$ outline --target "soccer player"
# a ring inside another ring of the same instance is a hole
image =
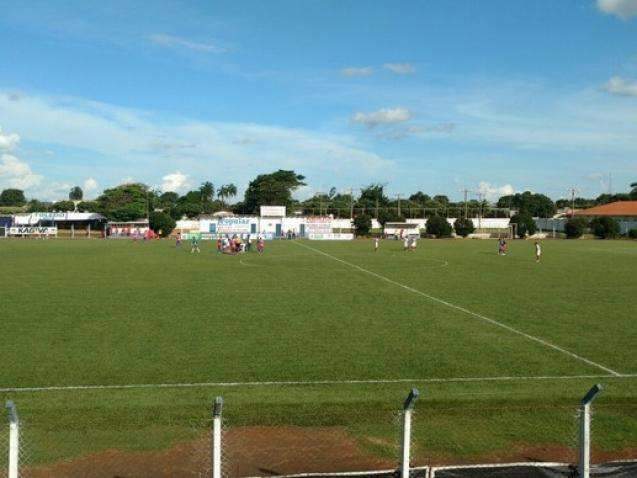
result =
[[[539,263],[541,259],[542,251],[540,243],[536,240],[535,243],[535,249],[536,263]]]
[[[417,240],[414,236],[411,240],[410,246],[410,250],[413,252],[415,252],[417,244]]]
[[[377,252],[379,248],[379,243],[380,239],[377,237],[375,237],[374,240],[374,251]]]
[[[405,236],[403,241],[404,247],[404,251],[408,251],[410,246],[410,244],[408,236]]]
[[[180,248],[182,240],[181,235],[181,233],[177,233],[176,240],[176,247],[179,248]]]
[[[264,249],[264,239],[261,237],[260,236],[257,240],[257,250],[260,255],[263,253]]]
[[[196,236],[193,236],[192,240],[191,238],[191,254],[195,252],[200,253],[200,250],[197,237]]]

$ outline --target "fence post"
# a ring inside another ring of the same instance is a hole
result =
[[[19,420],[16,407],[12,401],[6,401],[6,407],[8,411],[9,425],[9,443],[8,466],[8,471],[7,478],[18,478],[19,474]]]
[[[222,415],[223,401],[222,397],[216,397],[213,407],[213,423],[212,458],[212,462],[213,478],[221,478],[221,449],[222,427]]]
[[[419,391],[414,388],[410,392],[404,403],[403,410],[402,448],[401,465],[401,478],[409,478],[410,470],[411,433],[412,415],[416,400],[419,396]]]
[[[593,401],[602,390],[602,386],[598,384],[591,388],[581,401],[580,412],[579,454],[578,475],[581,478],[590,478],[590,408]]]

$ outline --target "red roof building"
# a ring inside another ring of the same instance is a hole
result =
[[[592,217],[607,216],[628,218],[633,217],[637,218],[637,201],[619,201],[602,205],[582,210],[575,211],[575,215],[580,216]]]

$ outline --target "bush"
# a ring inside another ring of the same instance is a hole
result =
[[[588,220],[583,217],[571,217],[565,224],[565,231],[567,238],[573,239],[575,238],[579,238],[585,233],[588,226]]]
[[[162,237],[167,237],[175,229],[176,223],[174,219],[170,216],[163,212],[155,211],[149,214],[149,223],[151,229]]]
[[[450,237],[452,233],[452,228],[447,219],[440,216],[433,216],[427,220],[426,227],[426,231],[428,235],[433,235],[438,238],[445,237]]]
[[[365,236],[369,235],[372,225],[372,219],[370,215],[364,214],[358,214],[354,219],[354,225],[355,231],[357,236]]]
[[[537,227],[533,218],[530,214],[526,213],[520,213],[513,216],[510,220],[510,224],[517,224],[517,233],[518,237],[523,238],[529,235],[533,235],[537,231]]]
[[[590,227],[594,234],[599,238],[606,239],[613,238],[619,235],[620,231],[620,226],[617,220],[611,217],[597,217],[591,221]]]
[[[628,235],[631,239],[637,239],[637,228],[636,228],[629,230]]]
[[[466,237],[474,232],[475,228],[471,219],[466,218],[458,218],[454,223],[454,228],[457,235],[464,237]]]

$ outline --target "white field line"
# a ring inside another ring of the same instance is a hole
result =
[[[489,382],[543,381],[554,381],[588,379],[628,379],[637,378],[637,374],[625,374],[621,375],[604,374],[600,375],[524,376],[465,377],[447,378],[363,379],[339,380],[276,381],[221,382],[164,383],[95,385],[76,385],[29,387],[10,387],[0,388],[0,393],[41,392],[60,391],[101,390],[152,389],[187,388],[204,388],[217,387],[221,388],[244,387],[289,386],[351,385],[376,385],[409,383],[413,384],[424,383],[456,383]]]
[[[534,336],[521,331],[510,326],[447,301],[423,292],[369,270],[363,268],[357,265],[331,255],[323,251],[296,241],[294,243],[351,267],[389,283],[426,298],[432,301],[464,313],[471,316],[492,324],[536,342],[546,347],[553,349],[587,364],[602,370],[616,376],[621,376],[622,374],[602,365],[545,340],[539,337]]]

